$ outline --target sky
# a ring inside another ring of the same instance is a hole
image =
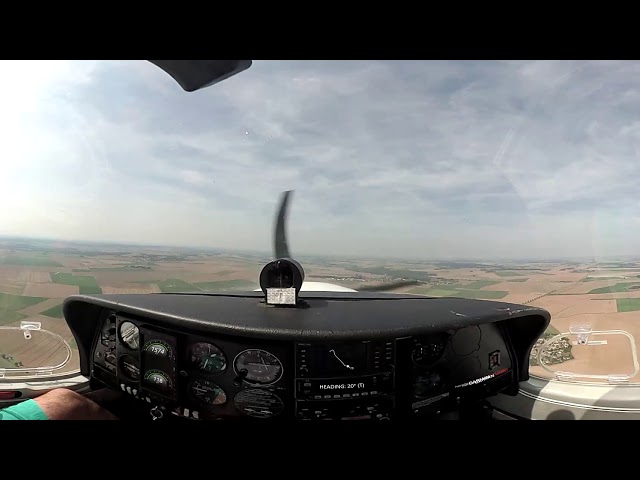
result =
[[[275,210],[281,191],[295,189],[289,211],[289,244],[293,254],[350,255],[436,259],[482,259],[592,257],[640,254],[640,62],[616,61],[254,61],[250,69],[203,90],[187,94],[161,69],[146,61],[0,61],[0,234],[78,240],[107,241],[271,251]]]

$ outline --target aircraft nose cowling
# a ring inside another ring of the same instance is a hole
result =
[[[303,292],[356,292],[356,290],[338,285],[329,283],[321,282],[303,282],[300,291]],[[263,290],[259,289],[253,290],[258,292]]]

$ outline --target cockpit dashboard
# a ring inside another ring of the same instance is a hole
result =
[[[549,314],[544,309],[498,302],[391,294],[301,292],[304,308],[280,308],[267,304],[258,292],[232,294],[75,295],[65,300],[64,314],[78,344],[82,374],[91,378],[93,388],[106,387],[120,391],[148,407],[151,416],[203,420],[246,420],[267,421],[436,419],[475,411],[487,398],[500,393],[516,395],[519,382],[527,379],[531,347],[549,323]]]

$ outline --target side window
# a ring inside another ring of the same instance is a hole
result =
[[[640,336],[637,319],[640,312],[640,263],[631,260],[615,262],[559,261],[552,262],[513,262],[476,264],[468,262],[464,264],[440,262],[432,271],[436,277],[430,284],[407,288],[406,292],[441,297],[458,297],[491,300],[540,307],[549,311],[552,316],[551,324],[539,339],[530,356],[530,374],[540,379],[610,385],[640,384],[640,361],[637,353]]]
[[[640,284],[640,266],[634,262],[607,263],[566,266],[568,274],[573,272],[580,277],[560,290],[535,300],[530,304],[547,309],[552,315],[551,325],[539,340],[531,356],[531,374],[539,378],[615,385],[640,383],[640,369],[637,352],[637,343],[640,338],[636,323],[640,309],[640,299],[637,295]]]
[[[47,380],[62,374],[69,374],[79,371],[78,354],[71,333],[63,320],[52,320],[48,322],[44,319],[47,328],[43,328],[43,322],[30,320],[24,321],[12,322],[7,325],[0,326],[0,381],[11,382],[23,380],[31,382],[35,380]]]

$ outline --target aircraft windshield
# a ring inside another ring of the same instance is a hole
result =
[[[280,192],[293,189],[286,232],[291,254],[305,266],[306,281],[327,283],[355,289],[374,288],[406,293],[494,300],[545,307],[553,314],[552,324],[531,354],[533,375],[565,381],[640,383],[636,346],[640,339],[640,222],[638,190],[640,165],[640,62],[497,61],[493,62],[254,61],[250,69],[202,91],[186,93],[163,71],[146,61],[4,61],[0,63],[0,313],[0,380],[23,375],[48,376],[78,371],[77,346],[63,319],[62,301],[71,294],[231,291],[257,289],[260,268],[273,257],[273,230]],[[27,340],[23,322],[40,324]]]

